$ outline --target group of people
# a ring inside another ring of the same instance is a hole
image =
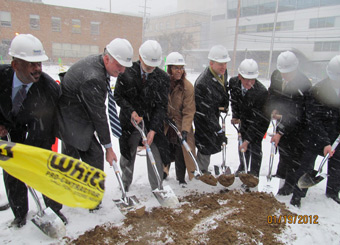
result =
[[[221,151],[221,145],[228,142],[225,132],[219,122],[221,107],[226,113],[231,102],[232,117],[231,124],[238,124],[243,142],[240,146],[240,151],[245,152],[246,163],[251,166],[250,174],[259,177],[262,158],[262,141],[271,120],[278,120],[277,132],[271,140],[279,147],[280,160],[276,176],[285,179],[285,184],[279,191],[279,195],[288,195],[294,192],[291,203],[299,207],[306,190],[300,190],[296,185],[298,177],[311,169],[318,154],[331,156],[328,167],[327,196],[339,203],[340,177],[339,153],[330,148],[340,130],[339,118],[340,56],[333,57],[327,68],[328,78],[313,87],[308,78],[299,71],[297,59],[293,52],[287,51],[280,54],[277,61],[277,70],[273,72],[269,89],[256,79],[259,74],[257,62],[251,58],[243,60],[238,69],[238,76],[228,79],[227,64],[230,60],[228,50],[222,45],[213,46],[208,53],[209,66],[200,74],[193,86],[186,78],[184,57],[178,52],[169,53],[166,60],[166,72],[159,68],[162,61],[162,48],[156,40],[147,40],[139,47],[139,60],[133,63],[133,48],[127,39],[116,38],[107,45],[102,54],[89,56],[73,64],[66,73],[60,74],[61,82],[60,86],[42,70],[41,62],[48,60],[40,40],[29,34],[20,34],[13,39],[8,53],[13,57],[11,65],[0,65],[0,138],[6,140],[9,134],[14,142],[50,149],[56,137],[62,140],[62,153],[80,159],[94,167],[104,170],[104,159],[111,165],[119,161],[113,149],[111,134],[119,139],[120,155],[119,163],[122,171],[122,179],[125,191],[129,191],[133,180],[134,165],[138,147],[143,145],[140,133],[134,125],[145,124],[147,142],[154,156],[161,181],[166,178],[171,162],[175,161],[176,177],[180,185],[186,186],[186,170],[190,181],[194,177],[195,163],[182,144],[184,139],[188,143],[203,174],[209,175],[210,156]],[[15,217],[10,226],[21,227],[25,225],[28,208],[27,187],[24,183],[4,171],[4,182],[9,203]],[[44,196],[46,206],[51,207],[67,225],[67,218],[60,212],[62,205]],[[147,157],[148,178],[152,191],[158,187],[157,177]],[[181,137],[167,124],[166,120],[172,120],[181,132]],[[110,76],[117,78],[114,94],[110,85]],[[240,164],[237,173],[244,171],[244,165]],[[115,102],[120,108],[118,119]],[[92,211],[100,208],[100,204]]]

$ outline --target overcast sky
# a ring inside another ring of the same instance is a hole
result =
[[[111,12],[116,13],[124,13],[141,14],[144,10],[145,1],[146,1],[147,12],[152,16],[169,13],[176,11],[177,4],[177,0],[118,0],[111,0]],[[110,10],[110,0],[43,0],[44,4],[49,4],[68,7],[78,8],[109,12]]]

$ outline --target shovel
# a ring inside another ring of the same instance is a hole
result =
[[[123,215],[127,215],[128,213],[140,217],[144,214],[145,210],[145,206],[141,205],[139,201],[136,196],[127,197],[121,176],[119,169],[116,162],[114,160],[113,162],[113,166],[115,173],[116,176],[122,192],[122,196],[121,199],[112,200],[115,202],[115,203],[117,207]]]
[[[260,192],[273,193],[274,197],[277,194],[280,186],[280,178],[272,176],[272,169],[273,165],[274,157],[277,151],[277,149],[274,142],[271,143],[271,148],[269,164],[269,168],[267,176],[260,176],[259,180],[258,191]],[[273,121],[275,120],[272,120],[273,128],[273,135],[277,134],[276,133],[276,129],[278,124]]]
[[[170,186],[165,186],[163,187],[161,179],[159,173],[157,169],[155,160],[150,147],[148,143],[147,142],[147,138],[144,131],[145,130],[144,121],[142,120],[140,124],[141,124],[141,128],[134,119],[133,120],[133,123],[136,129],[140,132],[143,142],[144,146],[145,144],[147,154],[151,163],[152,167],[157,179],[158,184],[158,188],[152,191],[154,195],[160,204],[165,207],[172,207],[176,206],[179,202],[178,198],[177,197],[173,191]]]
[[[36,204],[38,211],[38,213],[34,215],[31,221],[44,233],[48,236],[52,238],[59,238],[65,236],[66,232],[66,230],[65,226],[63,222],[55,212],[49,207],[44,210],[43,210],[37,195],[34,189],[28,186],[28,188]]]
[[[231,170],[229,166],[226,166],[226,144],[227,143],[223,142],[221,148],[222,146],[222,163],[220,167],[218,165],[214,165],[214,171],[216,176],[219,183],[224,186],[227,187],[231,186],[234,182],[235,178],[235,175],[231,173]],[[223,107],[219,107],[220,113],[220,117],[222,121],[222,132],[225,133],[225,121],[228,114],[228,110]],[[223,117],[222,113],[225,113]]]
[[[244,168],[244,173],[239,173],[239,175],[238,175],[243,184],[244,184],[248,187],[252,188],[257,186],[259,182],[259,178],[251,174],[248,174],[248,168],[245,156],[244,149],[240,150],[240,148],[243,143],[242,136],[241,137],[240,127],[241,123],[240,122],[238,127],[237,128],[235,124],[233,124],[234,128],[237,130],[238,134],[239,152],[240,155],[242,160],[241,161],[243,160]],[[250,172],[250,167],[251,165],[249,165],[249,170]],[[250,163],[251,164],[251,160]]]
[[[204,175],[199,168],[197,161],[194,156],[189,145],[188,144],[183,138],[180,131],[178,129],[173,121],[168,118],[164,121],[168,122],[166,123],[173,128],[178,136],[181,142],[192,159],[195,165],[195,171],[193,171],[194,177],[199,180],[209,185],[216,186],[217,184],[217,180],[214,176],[210,175]]]
[[[317,184],[323,180],[327,175],[328,174],[322,174],[322,169],[324,165],[327,161],[329,157],[329,153],[328,152],[326,156],[325,156],[320,164],[318,171],[314,170],[313,170],[308,173],[306,173],[300,177],[297,184],[300,189],[307,188],[308,188]],[[334,151],[338,145],[340,141],[340,135],[339,135],[332,145],[332,150]]]
[[[34,189],[28,186],[27,186],[36,204],[38,211],[38,213],[33,216],[32,221],[40,230],[48,236],[52,238],[59,238],[65,236],[66,232],[66,230],[65,226],[63,222],[57,214],[49,207],[47,207],[44,211],[36,193]],[[11,138],[9,134],[7,134],[7,139],[10,143],[11,142]]]

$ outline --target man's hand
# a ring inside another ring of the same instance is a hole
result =
[[[138,115],[136,111],[133,111],[131,115],[131,122],[134,126],[133,120],[135,120],[137,124],[137,125],[144,119]]]
[[[242,144],[239,149],[241,152],[246,152],[249,144],[249,141],[245,140]]]
[[[234,118],[231,119],[231,124],[239,124],[240,123],[240,119]]]
[[[4,137],[7,136],[8,132],[6,128],[4,127],[6,126],[0,125],[0,137]]]
[[[281,135],[278,133],[277,133],[272,137],[271,142],[271,143],[274,142],[276,147],[277,147],[282,136],[283,135]]]
[[[221,146],[223,143],[226,143],[227,145],[228,141],[228,140],[226,136],[225,137],[225,132],[219,132],[221,133],[217,133],[218,141]]]
[[[329,154],[329,158],[331,158],[333,155],[335,151],[333,149],[332,151],[332,146],[331,145],[327,145],[326,147],[325,145],[323,152],[325,157],[328,153]]]
[[[147,143],[150,147],[152,143],[155,135],[156,133],[156,132],[152,130],[151,129],[147,135]]]
[[[110,148],[106,148],[106,161],[109,162],[110,166],[114,165],[113,164],[113,161],[117,162],[117,160],[118,162],[117,157],[112,148],[111,146]]]
[[[281,120],[282,116],[281,114],[280,116],[278,109],[277,111],[276,109],[272,111],[271,116],[272,118],[277,120]]]

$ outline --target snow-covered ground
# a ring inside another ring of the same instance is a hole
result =
[[[286,197],[278,196],[276,198],[287,205],[291,211],[299,215],[317,215],[319,224],[300,224],[290,225],[280,239],[287,244],[340,244],[340,205],[325,196],[325,191],[326,181],[323,181],[315,187],[310,188],[306,198],[302,199],[302,207],[299,209],[289,204],[291,195]],[[118,183],[112,168],[106,162],[105,167],[105,171],[107,175],[106,182],[106,189],[101,209],[95,213],[91,213],[87,210],[79,208],[72,208],[64,206],[62,211],[70,222],[67,226],[66,237],[75,238],[82,234],[87,230],[94,228],[95,226],[109,222],[119,225],[124,218],[112,200],[121,198],[121,194]],[[50,238],[43,234],[32,222],[28,222],[22,229],[8,228],[9,223],[13,220],[12,210],[0,211],[0,244],[60,244],[62,241]],[[135,165],[134,178],[133,182],[130,188],[129,196],[134,195],[146,206],[147,210],[160,205],[151,192],[147,177],[146,164],[146,160],[144,156],[137,156]],[[175,173],[174,164],[172,164],[169,178],[165,180],[164,185],[169,185],[178,196],[183,196],[194,191],[201,192],[216,192],[225,188],[219,184],[215,187],[209,186],[197,180],[188,181],[188,188],[181,188],[175,178]],[[239,163],[237,148],[237,136],[236,131],[230,123],[231,116],[229,115],[226,122],[227,126],[227,134],[229,141],[227,148],[227,163],[234,172],[237,168]],[[267,136],[263,141],[263,158],[261,170],[261,175],[266,175],[268,170],[269,157],[270,153],[270,137]],[[58,80],[59,67],[48,67],[44,66],[43,69],[54,78]],[[221,152],[212,156],[211,161],[210,170],[213,171],[213,165],[221,163],[222,159]],[[30,209],[28,215],[28,221],[36,212],[36,207],[30,196]],[[0,202],[4,201],[5,197],[4,182],[0,179]],[[114,138],[113,141],[114,149],[118,157],[120,156],[119,151],[118,140]],[[188,79],[193,83],[198,75],[198,74],[188,74]],[[229,189],[240,189],[239,182],[237,180]],[[275,155],[274,166],[273,172],[275,173],[279,155]],[[316,168],[322,159],[318,158]],[[263,83],[268,86],[268,80]],[[0,177],[2,180],[2,172],[1,170]],[[271,127],[267,132],[271,132]],[[328,166],[324,166],[325,171]]]

